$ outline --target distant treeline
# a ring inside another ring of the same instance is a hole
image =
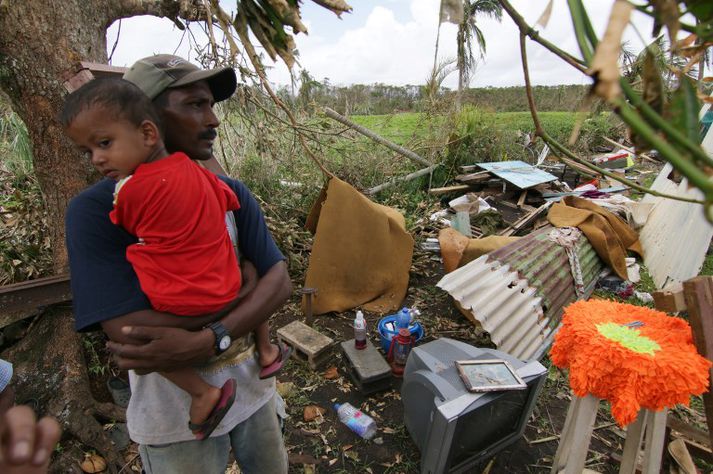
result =
[[[514,86],[512,87],[491,87],[467,89],[463,94],[462,103],[471,104],[493,112],[513,112],[529,110],[524,86]],[[538,111],[574,111],[578,110],[581,100],[589,92],[589,86],[581,85],[559,85],[555,86],[533,86],[533,94]],[[455,95],[455,91],[450,94]]]
[[[310,82],[304,82],[296,92],[284,87],[279,92],[285,100],[307,109],[316,105],[329,107],[348,115],[377,115],[404,112],[415,112],[422,111],[424,94],[423,86],[412,85],[398,86],[381,84],[340,86],[331,85],[327,79],[321,82],[310,78]],[[487,111],[498,112],[528,111],[526,92],[523,86],[513,87],[491,87],[467,89],[463,93],[462,104],[474,105]],[[533,91],[538,110],[543,111],[575,111],[588,90],[588,86],[578,85],[558,85],[556,86],[534,86]],[[456,92],[445,89],[441,93],[443,100],[456,101]]]

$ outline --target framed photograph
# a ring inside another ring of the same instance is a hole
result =
[[[506,361],[498,359],[489,359],[487,360],[467,360],[455,361],[458,371],[467,388],[471,392],[481,392],[511,390],[521,390],[527,388],[526,384]]]

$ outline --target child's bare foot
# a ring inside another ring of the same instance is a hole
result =
[[[198,425],[206,421],[220,399],[221,395],[221,389],[216,387],[211,386],[210,389],[198,396],[192,397],[189,415],[191,423]]]
[[[259,363],[261,367],[267,367],[277,361],[280,355],[280,351],[279,347],[275,344],[269,344],[269,349],[259,351]]]

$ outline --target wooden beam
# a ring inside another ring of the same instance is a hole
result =
[[[683,285],[679,283],[667,289],[654,292],[653,295],[655,307],[658,310],[669,313],[676,313],[684,311],[687,309],[686,303],[683,290]]]
[[[453,186],[444,187],[438,188],[431,188],[429,191],[430,194],[436,194],[434,195],[443,194],[447,194],[447,193],[463,191],[469,190],[472,188],[468,185],[455,185]]]
[[[544,204],[530,213],[523,216],[516,222],[507,228],[499,232],[498,235],[505,236],[510,236],[514,234],[523,228],[528,224],[532,222],[539,216],[552,206],[553,202],[549,201]]]
[[[71,300],[72,298],[69,275],[65,274],[0,287],[0,329],[36,313],[37,308]]]
[[[688,309],[689,320],[692,330],[696,347],[701,355],[710,360],[713,356],[713,276],[702,276],[694,278],[683,283],[684,296]],[[709,384],[709,390],[703,396],[709,434],[710,446],[713,446],[713,398],[711,394]],[[713,379],[713,367],[709,373],[709,381]]]
[[[492,178],[491,172],[487,171],[481,171],[473,173],[465,174],[456,176],[455,180],[463,183],[467,183],[476,182],[474,183],[485,181]]]

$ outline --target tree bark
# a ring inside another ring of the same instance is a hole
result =
[[[198,19],[205,15],[201,1],[185,0],[65,0],[59,3],[31,0],[14,1],[0,0],[0,87],[10,98],[12,107],[26,125],[32,145],[34,168],[50,218],[50,234],[55,272],[67,271],[67,255],[65,245],[64,216],[69,199],[98,177],[65,136],[56,118],[66,94],[63,83],[81,69],[80,61],[106,62],[106,30],[115,19],[141,14]],[[72,316],[66,313],[42,316],[27,336],[6,354],[16,366],[15,378],[20,399],[37,399],[41,410],[58,418],[66,430],[84,444],[100,451],[114,468],[122,461],[93,416],[113,411],[96,403],[90,393],[86,367],[82,354],[79,336],[74,332]],[[121,411],[114,411],[113,415],[120,416]]]

